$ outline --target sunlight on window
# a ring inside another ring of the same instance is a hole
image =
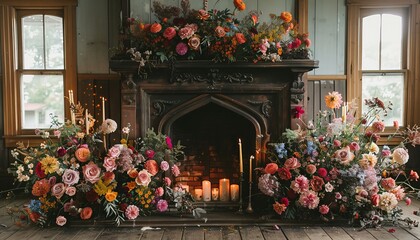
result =
[[[375,70],[379,69],[380,49],[380,15],[378,14],[367,17],[363,18],[362,47],[362,70]]]
[[[382,40],[381,49],[381,70],[392,70],[401,69],[402,65],[402,18],[403,17],[389,14],[382,14],[382,31],[381,42]]]

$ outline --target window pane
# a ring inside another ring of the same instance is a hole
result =
[[[50,114],[56,115],[60,122],[64,122],[64,96],[63,75],[22,75],[21,82],[21,100],[22,104],[21,108],[22,124],[22,129],[48,128],[50,127],[51,119]]]
[[[44,69],[44,49],[43,38],[44,34],[43,29],[43,15],[33,15],[22,18],[22,39],[23,55],[22,53],[23,61],[23,69]]]
[[[379,73],[375,75],[373,74],[364,74],[362,80],[362,100],[377,97],[385,103],[391,101],[393,105],[392,109],[384,119],[386,126],[392,126],[394,120],[398,120],[401,123],[403,123],[404,96],[404,73],[388,73],[383,76]],[[367,110],[365,105],[363,105],[363,112],[365,113]]]
[[[363,28],[362,37],[362,70],[379,70],[379,63],[380,31],[380,25],[381,23],[379,14],[373,15],[363,18],[363,23],[362,30]]]
[[[381,38],[382,42],[381,47],[381,70],[392,70],[401,69],[402,65],[402,17],[400,16],[388,14],[382,14],[382,34]]]
[[[46,55],[45,53],[46,59],[46,69],[64,69],[64,62],[63,39],[63,25],[62,18],[54,16],[46,15],[45,18],[45,41]]]

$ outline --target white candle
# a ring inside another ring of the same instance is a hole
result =
[[[239,199],[239,185],[237,184],[232,184],[231,186],[230,184],[230,189],[231,201],[238,201]]]
[[[70,111],[71,121],[74,126],[75,122],[75,114],[72,108],[73,104],[74,106],[74,101],[73,90],[69,90],[69,95]]]
[[[229,192],[230,180],[225,178],[219,180],[219,185],[220,201],[224,201],[225,202],[229,201]]]
[[[102,97],[102,112],[103,122],[105,122],[105,99],[106,98]]]
[[[249,161],[249,182],[252,182],[252,176],[253,172],[252,165],[252,161],[254,158],[253,154],[252,156],[251,154]]]
[[[346,123],[347,109],[347,103],[344,103],[342,107],[342,122],[345,123]]]
[[[205,181],[202,181],[203,197],[203,201],[211,201],[211,182],[207,180],[203,180]]]
[[[217,188],[212,188],[212,199],[213,201],[217,201],[219,197],[219,189]]]
[[[201,189],[194,189],[195,194],[195,198],[197,201],[201,201],[202,200],[203,190]]]
[[[238,141],[239,149],[239,153],[240,169],[240,173],[243,173],[243,166],[242,151],[242,147],[241,140],[239,137],[239,143]]]
[[[89,125],[88,109],[86,109],[85,112],[85,118],[86,130],[86,134],[89,134],[89,127],[90,123]]]

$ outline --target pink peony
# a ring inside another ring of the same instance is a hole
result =
[[[307,178],[305,176],[301,175],[297,177],[291,183],[291,189],[292,189],[297,193],[302,193],[308,191],[309,187],[309,182]]]
[[[115,170],[116,170],[117,166],[115,160],[115,158],[110,157],[106,156],[104,159],[103,167],[104,167],[107,172],[111,172]]]
[[[63,226],[67,223],[67,219],[63,216],[58,216],[56,219],[56,224],[59,226]]]
[[[79,171],[77,171],[70,169],[66,169],[63,174],[62,176],[62,180],[65,184],[69,185],[73,185],[78,183],[79,181]]]
[[[372,127],[373,132],[377,133],[379,132],[383,132],[385,130],[385,126],[384,122],[380,121],[375,121],[377,122],[373,122]]]
[[[167,177],[164,178],[165,185],[169,187],[170,185],[171,187],[171,179]]]
[[[179,35],[181,39],[187,39],[193,36],[194,32],[192,28],[190,27],[183,27],[185,28],[181,28],[178,32],[178,36]]]
[[[343,165],[349,165],[353,160],[355,156],[350,150],[350,147],[348,146],[336,151],[334,155],[336,160]]]
[[[65,189],[65,187],[64,183],[58,183],[54,185],[51,188],[51,194],[57,198],[58,199],[59,199],[64,195],[66,187]]]
[[[321,205],[319,208],[319,212],[324,215],[328,213],[329,211],[329,207],[328,206],[324,204],[325,205]]]
[[[138,185],[147,186],[151,181],[151,175],[145,168],[138,173],[138,175],[135,180]]]
[[[396,184],[395,180],[394,179],[389,177],[390,178],[385,178],[380,181],[382,182],[380,182],[382,187],[387,191],[391,190],[391,189],[395,188]]]
[[[95,163],[91,162],[90,163],[84,166],[83,167],[83,173],[85,180],[93,184],[97,182],[100,178],[101,170]]]
[[[166,200],[162,199],[160,200],[159,200],[156,206],[156,207],[159,212],[163,212],[167,211],[168,207],[168,204]]]
[[[301,164],[297,158],[292,157],[288,159],[287,159],[284,164],[284,168],[285,167],[292,170],[292,169],[296,169],[302,166],[301,165]]]
[[[172,169],[172,173],[175,177],[179,176],[180,172],[180,171],[177,165],[173,165],[171,171]]]
[[[176,29],[173,27],[169,27],[165,29],[163,33],[163,35],[166,39],[170,40],[176,36]]]
[[[139,208],[137,206],[133,205],[129,205],[126,209],[125,211],[125,215],[127,219],[132,220],[136,219],[139,215]]]
[[[265,55],[268,49],[266,45],[264,44],[260,44],[259,47],[260,52],[264,55]]]
[[[406,164],[408,162],[409,156],[408,152],[403,148],[397,148],[393,151],[392,156],[393,158],[393,162],[396,162],[401,165]]]
[[[402,201],[404,199],[406,194],[404,188],[400,187],[402,186],[398,186],[389,191],[392,193],[393,193],[398,201]]]
[[[310,190],[301,194],[299,198],[299,203],[300,205],[309,209],[313,209],[317,208],[320,200],[316,192]]]
[[[159,197],[162,197],[164,193],[164,189],[162,187],[158,187],[155,191],[155,195]]]
[[[162,161],[160,165],[160,168],[164,171],[165,171],[169,170],[169,166],[170,167],[168,162],[166,161]]]

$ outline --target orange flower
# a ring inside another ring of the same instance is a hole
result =
[[[131,169],[127,171],[127,173],[131,179],[132,177],[133,179],[137,177],[138,173],[137,169],[133,168],[135,169]]]
[[[110,202],[114,201],[117,197],[118,193],[116,192],[114,192],[109,189],[105,196],[105,199],[109,202]]]
[[[256,25],[258,22],[258,16],[256,15],[252,15],[251,18],[253,22],[253,25]]]
[[[80,218],[84,220],[90,219],[92,215],[93,210],[91,210],[93,209],[89,207],[85,207],[85,209],[84,207],[80,213]]]
[[[234,0],[234,4],[236,8],[240,11],[242,11],[246,9],[246,4],[242,1],[244,0]]]
[[[135,187],[136,189],[137,183],[134,181],[130,181],[132,182],[128,182],[126,185],[127,187],[130,191],[134,189]]]
[[[292,16],[290,12],[282,12],[280,16],[280,17],[283,21],[288,23],[289,22],[292,20]]]
[[[89,149],[84,147],[80,147],[82,148],[78,148],[75,153],[76,158],[81,162],[86,162],[89,158],[91,153]]]
[[[147,160],[144,166],[145,169],[153,176],[157,174],[159,170],[159,167],[156,161],[154,160]]]
[[[50,191],[50,186],[51,188],[49,181],[46,179],[41,179],[43,180],[36,181],[32,188],[32,195],[37,196],[37,197],[42,196],[46,194]]]
[[[334,91],[331,93],[327,93],[329,94],[325,96],[325,102],[327,107],[332,109],[336,108],[336,109],[340,108],[343,101],[342,102],[342,97],[340,93]]]
[[[161,24],[157,23],[153,23],[150,27],[150,32],[155,33],[157,33],[161,31],[162,29],[162,28]]]
[[[244,34],[240,33],[236,33],[235,35],[236,39],[239,44],[242,44],[246,42],[246,38],[245,38]]]

